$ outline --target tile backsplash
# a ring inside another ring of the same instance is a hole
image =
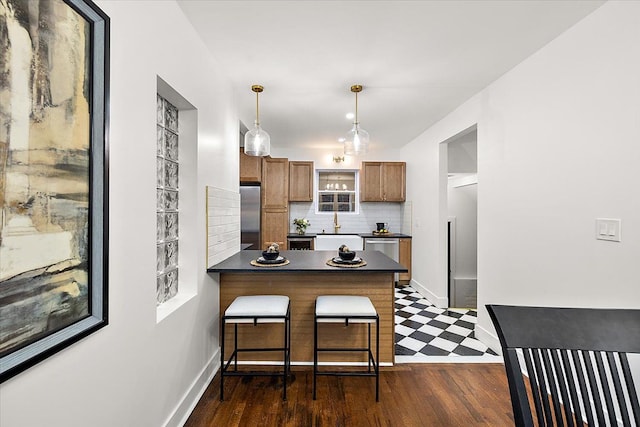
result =
[[[240,247],[240,193],[210,186],[206,186],[207,202],[207,265],[211,266],[216,264],[229,257],[239,251]]]
[[[338,213],[338,222],[341,227],[339,233],[365,233],[376,230],[376,222],[383,222],[388,223],[388,229],[392,232],[409,234],[411,219],[411,202],[402,203],[364,202],[360,204],[360,210],[359,214],[349,213]],[[290,232],[295,234],[295,227],[292,220],[304,218],[309,220],[311,224],[307,229],[307,233],[333,233],[333,213],[316,213],[314,202],[291,202],[289,206],[290,226]]]

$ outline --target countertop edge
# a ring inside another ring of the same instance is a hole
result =
[[[359,270],[356,268],[345,268],[323,269],[278,269],[277,267],[265,268],[261,267],[229,269],[220,269],[211,267],[206,270],[209,273],[275,273],[279,272],[284,273],[326,273],[330,274],[356,271],[365,274],[390,273],[404,273],[408,272],[408,269],[370,270]]]
[[[282,266],[260,267],[251,265],[251,261],[261,256],[262,251],[246,250],[237,253],[215,265],[207,267],[207,273],[245,273],[249,274],[260,273],[274,274],[281,273],[285,274],[296,273],[301,274],[312,273],[333,274],[337,273],[358,274],[385,273],[401,273],[408,272],[407,268],[378,251],[363,251],[361,256],[368,264],[355,268],[327,266],[326,261],[335,256],[336,251],[281,251],[281,255],[291,262]]]
[[[356,235],[365,238],[407,238],[411,239],[413,237],[410,235],[399,233],[380,234],[366,233],[310,233],[301,235],[296,233],[291,233],[287,235],[287,239],[296,238],[315,238],[319,236],[327,236],[350,235]]]

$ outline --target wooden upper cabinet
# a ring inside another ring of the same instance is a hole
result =
[[[262,188],[261,192],[262,196],[262,209],[283,208],[288,210],[289,180],[289,163],[287,158],[269,158],[267,157],[263,159],[262,168]]]
[[[244,150],[241,146],[240,151],[240,165],[239,169],[240,177],[240,183],[260,183],[262,179],[262,157],[256,156],[249,156],[244,153]]]
[[[382,179],[382,162],[362,162],[360,178],[360,200],[365,202],[368,201],[382,201],[382,185],[381,187]]]
[[[360,182],[360,200],[364,202],[401,202],[405,201],[406,185],[406,162],[362,162]]]
[[[383,200],[389,202],[404,202],[406,197],[406,163],[402,162],[384,162],[382,172],[383,182]]]
[[[289,161],[289,202],[308,202],[313,201],[313,183],[314,163],[311,161]]]

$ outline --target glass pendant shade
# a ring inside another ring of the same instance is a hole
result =
[[[256,117],[253,129],[246,132],[244,139],[244,154],[251,156],[266,156],[270,155],[270,135],[260,127],[259,116],[259,94],[265,89],[260,85],[252,85],[251,89],[256,95]]]
[[[358,123],[354,123],[352,129],[347,133],[346,138],[344,144],[344,155],[357,156],[366,154],[368,150],[369,140],[369,136],[368,132],[361,128]]]
[[[270,154],[270,137],[268,133],[261,128],[258,122],[256,122],[253,129],[246,132],[244,138],[244,154],[252,156],[266,156]]]
[[[352,129],[346,134],[344,144],[344,155],[357,156],[366,154],[368,150],[369,140],[369,133],[360,127],[358,119],[358,94],[363,89],[362,85],[351,85],[351,90],[355,95],[355,118]]]

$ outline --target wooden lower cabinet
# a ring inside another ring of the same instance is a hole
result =
[[[408,238],[399,239],[399,263],[404,266],[408,269],[408,273],[399,273],[398,280],[400,284],[409,284],[411,279],[411,272],[412,244],[412,239]]]
[[[287,246],[287,237],[289,226],[289,216],[288,209],[276,208],[262,209],[261,228],[261,248],[256,248],[258,249],[265,250],[271,243],[276,242],[280,246],[281,250],[285,250]]]

